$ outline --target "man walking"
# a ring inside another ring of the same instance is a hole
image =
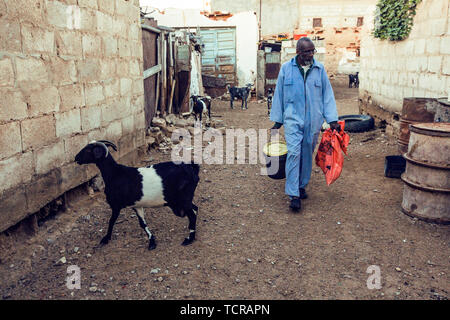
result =
[[[296,48],[297,56],[282,65],[278,77],[269,119],[275,122],[273,129],[278,129],[284,124],[285,138],[288,150],[286,165],[286,176],[285,193],[291,198],[290,207],[295,213],[301,210],[301,199],[306,199],[307,195],[305,189],[310,179],[313,160],[313,152],[318,139],[324,119],[329,123],[332,130],[340,131],[340,127],[337,122],[338,118],[333,90],[323,65],[314,59],[315,47],[313,42],[306,36],[298,40]],[[277,132],[272,129],[272,133]]]

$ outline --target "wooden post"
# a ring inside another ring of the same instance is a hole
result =
[[[167,112],[172,113],[172,108],[174,92],[175,86],[176,84],[176,80],[175,77],[172,81],[171,93],[169,101],[169,111]]]

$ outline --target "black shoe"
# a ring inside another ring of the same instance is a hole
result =
[[[303,188],[301,188],[299,189],[300,199],[307,199],[308,197],[308,196],[305,189]]]
[[[299,212],[301,208],[301,202],[299,197],[293,197],[291,200],[290,204],[290,208],[295,212]]]

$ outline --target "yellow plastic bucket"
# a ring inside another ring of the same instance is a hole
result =
[[[263,153],[266,159],[266,168],[270,168],[274,162],[278,161],[278,170],[274,173],[268,174],[269,177],[273,179],[283,179],[286,177],[285,172],[285,167],[287,156],[287,152],[288,152],[286,143],[281,141],[274,141],[265,144],[263,148]]]

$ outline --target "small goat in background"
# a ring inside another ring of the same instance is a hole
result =
[[[270,116],[271,106],[272,106],[273,94],[274,93],[273,88],[269,88],[268,90],[267,103],[268,109],[268,113]]]
[[[244,87],[238,87],[227,85],[227,88],[230,94],[230,103],[231,109],[234,109],[233,104],[234,99],[237,98],[242,100],[242,107],[241,105],[242,110],[247,109],[248,109],[247,105],[247,101],[249,94],[251,90],[252,84],[248,84]],[[245,103],[245,108],[244,106]]]
[[[148,250],[156,249],[156,239],[146,224],[144,208],[167,206],[179,217],[188,216],[190,233],[188,237],[183,241],[182,245],[190,245],[195,239],[196,223],[198,208],[193,202],[194,193],[199,181],[199,164],[166,162],[155,164],[148,167],[135,168],[116,163],[109,151],[108,146],[117,151],[115,144],[106,140],[93,141],[86,146],[76,155],[75,160],[80,165],[93,163],[99,168],[105,184],[106,200],[112,210],[107,233],[100,242],[103,246],[110,241],[114,225],[122,209],[129,207],[133,209],[137,215],[140,225],[148,235],[149,243]]]
[[[349,88],[352,88],[353,85],[355,88],[359,88],[359,75],[358,77],[359,72],[356,72],[356,74],[350,74],[348,75],[349,79]]]
[[[193,107],[192,111],[194,114],[196,123],[197,123],[199,119],[200,124],[199,126],[201,129],[202,125],[202,115],[208,116],[209,121],[211,118],[211,98],[208,96],[204,96],[206,97],[192,95],[191,98],[193,102]]]

